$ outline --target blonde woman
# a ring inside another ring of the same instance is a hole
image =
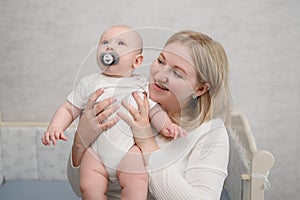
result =
[[[150,70],[149,97],[162,106],[174,123],[178,124],[188,132],[186,137],[182,137],[175,140],[169,139],[152,131],[149,119],[149,103],[145,95],[143,99],[134,92],[133,97],[139,105],[137,109],[123,101],[123,106],[128,110],[131,116],[118,112],[118,116],[130,126],[134,135],[135,143],[140,148],[141,154],[132,154],[125,157],[119,167],[119,172],[123,169],[130,169],[133,160],[142,166],[132,166],[128,174],[133,173],[137,175],[148,173],[149,179],[149,188],[148,199],[176,200],[189,199],[220,199],[224,181],[227,175],[227,168],[229,152],[229,146],[227,132],[225,126],[230,108],[231,99],[228,81],[228,62],[226,54],[223,48],[220,44],[204,34],[192,31],[183,31],[173,35],[166,43],[163,50],[152,64]],[[80,196],[79,183],[79,170],[82,156],[86,149],[104,129],[115,124],[118,119],[107,121],[102,120],[107,113],[104,108],[110,105],[110,99],[101,102],[94,106],[95,99],[102,94],[97,92],[90,98],[90,102],[86,108],[87,112],[82,115],[79,127],[76,133],[68,168],[68,177],[74,191]],[[120,191],[117,187],[112,187],[108,192],[109,199],[118,199]],[[143,169],[143,165],[147,168],[147,173]]]

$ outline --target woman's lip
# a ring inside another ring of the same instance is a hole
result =
[[[158,85],[160,84],[154,83],[153,84],[154,89],[158,90],[159,91],[169,91],[166,87],[162,86]]]

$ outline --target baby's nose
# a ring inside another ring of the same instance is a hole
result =
[[[114,49],[115,48],[111,45],[107,45],[106,50],[109,51],[113,51]]]

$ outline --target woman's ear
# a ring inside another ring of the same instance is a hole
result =
[[[144,59],[144,56],[142,54],[138,54],[135,59],[133,64],[133,68],[136,68],[140,66]]]
[[[208,91],[209,91],[210,87],[210,84],[209,83],[205,83],[200,86],[198,88],[195,92],[194,96],[198,97],[204,94]]]

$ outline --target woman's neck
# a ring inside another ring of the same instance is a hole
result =
[[[168,103],[163,105],[161,105],[169,116],[179,123],[181,123],[183,119],[182,117],[187,114],[185,111],[188,111],[190,106],[190,102],[188,103],[183,103],[182,101],[180,105],[179,102],[177,102],[172,104]],[[190,114],[189,112],[188,116]]]
[[[175,117],[175,116],[179,117],[177,116],[181,116],[181,109],[182,109],[179,104],[176,103],[176,105],[172,104],[161,105],[169,116]]]

